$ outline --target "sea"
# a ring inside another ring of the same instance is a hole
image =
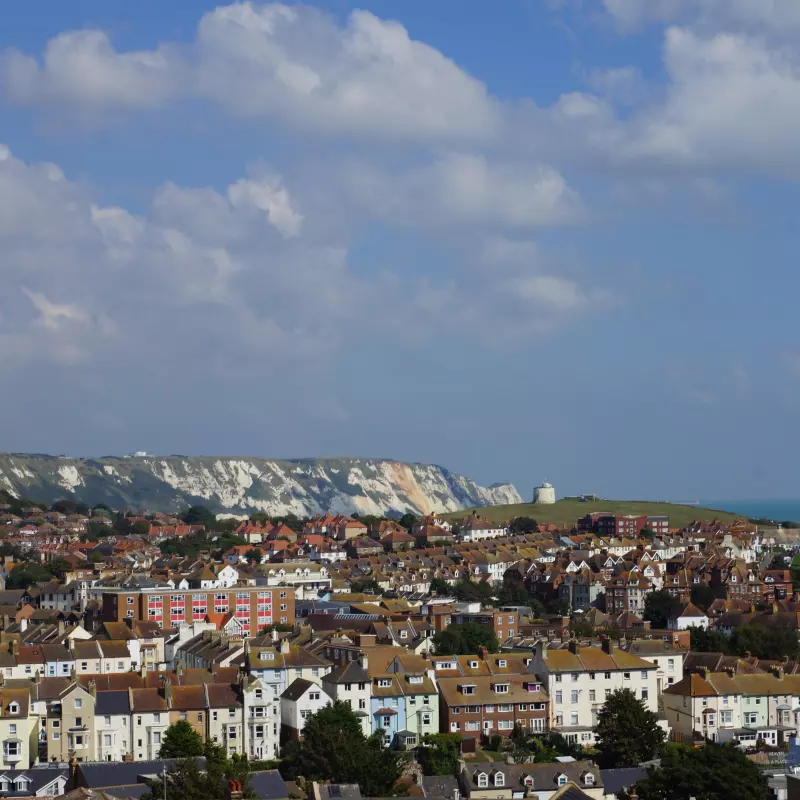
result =
[[[780,522],[785,521],[800,522],[800,499],[781,499],[765,500],[743,500],[727,501],[713,500],[700,502],[700,506],[732,512],[749,518],[768,519]]]

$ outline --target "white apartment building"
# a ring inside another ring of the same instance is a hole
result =
[[[606,638],[600,647],[581,647],[573,640],[567,649],[549,649],[546,641],[538,641],[529,670],[546,680],[550,701],[550,727],[564,735],[568,740],[583,745],[595,743],[594,729],[597,723],[597,714],[611,693],[620,689],[630,689],[651,711],[658,712],[657,665],[615,647]]]

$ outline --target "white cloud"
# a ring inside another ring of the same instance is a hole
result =
[[[605,9],[624,31],[634,31],[649,23],[690,22],[710,29],[735,28],[763,30],[783,35],[791,35],[800,28],[800,5],[794,0],[603,0]]]
[[[201,17],[195,42],[183,47],[166,43],[151,51],[118,52],[103,31],[91,30],[62,33],[47,44],[41,63],[15,50],[7,51],[0,61],[0,85],[8,102],[66,109],[73,115],[104,110],[157,108],[172,96],[205,97],[237,115],[267,117],[317,133],[334,132],[395,138],[411,137],[484,138],[499,127],[499,105],[490,98],[484,86],[433,47],[412,39],[400,23],[382,20],[367,11],[354,11],[343,28],[325,13],[310,7],[245,2],[219,7]]]
[[[707,39],[686,28],[671,28],[666,32],[664,59],[671,80],[665,101],[640,111],[624,132],[626,139],[620,150],[625,157],[662,159],[666,161],[740,169],[762,168],[783,170],[790,166],[795,173],[800,166],[796,145],[800,131],[800,58],[795,50],[769,47],[761,38],[721,33]]]
[[[35,323],[52,330],[58,330],[64,322],[74,321],[79,322],[87,322],[87,314],[76,305],[72,304],[57,304],[50,301],[41,293],[32,291],[26,287],[22,287],[22,292],[27,295],[34,307],[40,313]]]
[[[105,32],[94,30],[63,32],[48,42],[40,64],[34,59],[15,50],[6,51],[0,62],[0,69],[7,98],[22,105],[40,105],[47,108],[57,106],[76,112],[125,109],[156,108],[177,88],[181,64],[165,50],[117,53]]]
[[[580,309],[590,302],[589,298],[574,281],[550,275],[531,275],[517,277],[508,283],[508,289],[525,301],[548,306],[557,311],[570,312]]]
[[[551,167],[522,162],[516,163],[469,153],[448,153],[431,163],[394,174],[368,168],[354,169],[350,177],[351,189],[371,213],[396,223],[426,227],[473,226],[478,224],[506,228],[523,228],[574,223],[582,216],[583,210],[578,194],[568,186],[562,175]]]
[[[275,176],[265,175],[259,180],[239,180],[228,188],[228,198],[233,207],[237,209],[250,206],[259,211],[266,213],[270,223],[286,237],[296,236],[300,231],[302,216],[294,210],[288,193]]]

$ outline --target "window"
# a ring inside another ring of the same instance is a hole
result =
[[[78,709],[82,708],[82,699],[80,698],[76,698],[74,702],[74,706],[77,710]]]
[[[606,672],[604,673],[604,677],[606,680],[610,680],[611,678],[611,674],[610,672]]]
[[[595,702],[596,700],[596,691],[592,689],[593,690],[589,690],[589,698],[590,702]]]
[[[105,725],[110,726],[111,724],[111,717],[107,715],[108,716],[104,716],[104,723]]]
[[[631,673],[629,672],[624,672],[623,675],[624,680],[626,680],[626,681],[631,679]]]
[[[753,725],[757,724],[758,716],[757,712],[745,712],[743,716],[744,716],[744,722],[747,726],[747,724],[753,724]]]
[[[562,681],[562,677],[560,674],[556,674],[555,677],[555,682],[560,682]]]
[[[579,673],[572,673],[571,675],[571,679],[573,682],[577,682],[579,678]]]
[[[497,661],[497,663],[499,668],[505,668],[507,665],[507,660],[503,659]]]
[[[563,786],[567,783],[567,779],[566,775],[561,774],[557,776],[557,785],[559,786]]]
[[[478,787],[488,787],[488,776],[484,773],[480,773],[478,776]]]
[[[462,693],[465,695],[475,695],[476,691],[476,685],[462,685]],[[384,685],[390,686],[391,685],[391,681]],[[379,686],[383,685],[379,679]]]
[[[579,694],[578,690],[572,690],[571,693],[571,697],[570,701],[572,704],[576,704],[578,702],[578,698]]]
[[[153,735],[153,743],[156,744],[161,744],[161,733],[156,731]]]
[[[494,782],[495,786],[504,786],[504,774],[501,772],[497,772],[494,777]]]
[[[495,693],[508,693],[509,689],[509,684],[495,684],[494,689]]]
[[[387,715],[386,715],[382,717],[382,726],[385,730],[391,727],[391,716]]]
[[[311,692],[309,695],[309,699],[312,701],[318,701],[320,698],[320,692]]]
[[[127,604],[129,605],[133,605],[134,603],[134,598],[132,597],[127,597]]]
[[[674,671],[674,659],[670,658],[667,663],[668,663],[668,671]]]
[[[499,704],[497,708],[498,712],[503,713],[508,713],[513,711],[513,704]]]
[[[378,681],[378,688],[387,688],[391,687],[392,683],[391,679],[379,678]],[[464,694],[474,694],[475,687],[474,686],[470,687],[464,687]],[[469,688],[473,689],[471,693],[465,690]]]
[[[570,714],[570,724],[573,725],[577,725],[578,723],[578,712],[574,712]]]
[[[648,697],[648,689],[646,688],[642,688],[641,693],[642,699],[647,701]]]
[[[111,746],[112,742],[112,738],[111,734],[105,734],[104,737],[104,746],[109,747]]]
[[[9,733],[12,735],[16,735],[17,731],[17,725],[12,723],[9,727]]]
[[[641,673],[641,678],[642,680],[646,680],[648,675],[647,670],[642,670]]]
[[[82,727],[82,717],[75,717],[75,723],[76,727]]]
[[[562,691],[559,690],[555,692],[555,702],[558,704],[562,703]]]

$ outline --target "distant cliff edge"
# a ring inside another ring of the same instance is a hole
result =
[[[470,507],[521,503],[522,499],[513,485],[504,482],[485,488],[440,466],[375,459],[356,458],[284,460],[222,457],[142,456],[84,459],[28,454],[0,454],[0,487],[16,496],[49,503],[66,496],[90,504],[104,503],[113,508],[132,508],[168,512],[203,503],[218,513],[245,515],[259,510],[274,515],[293,513],[299,517],[331,512],[385,515],[390,514],[448,512]]]

